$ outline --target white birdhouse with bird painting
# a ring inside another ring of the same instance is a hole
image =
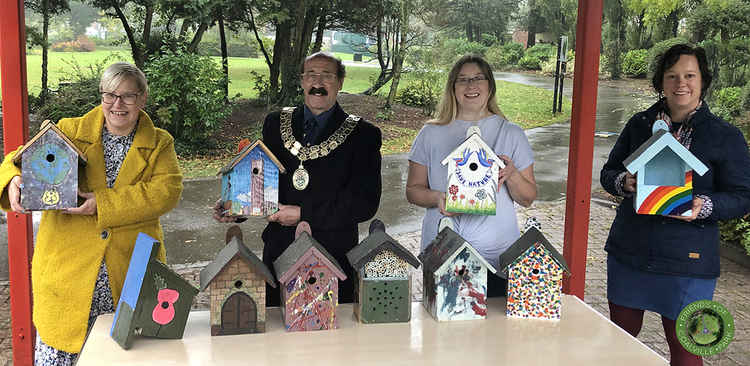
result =
[[[495,215],[496,209],[496,199],[495,194],[498,190],[499,171],[506,165],[502,161],[482,138],[480,128],[473,126],[467,130],[467,138],[444,159],[441,164],[448,166],[448,173],[445,210],[449,212],[488,215]]]

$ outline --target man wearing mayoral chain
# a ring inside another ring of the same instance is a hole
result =
[[[358,243],[358,224],[372,218],[378,209],[381,193],[381,131],[358,116],[346,114],[337,102],[337,94],[341,90],[345,76],[345,68],[340,59],[327,52],[318,52],[307,57],[304,62],[301,77],[301,84],[304,95],[304,106],[288,107],[267,116],[263,128],[263,141],[289,172],[279,176],[279,210],[268,218],[269,223],[262,234],[264,243],[263,262],[272,269],[273,263],[294,240],[296,224],[304,220],[310,224],[312,235],[340,264],[348,278],[339,284],[339,303],[353,302],[355,273],[345,255]],[[279,304],[279,289],[267,286],[266,304],[271,306]],[[219,215],[218,220],[226,222],[234,218]]]

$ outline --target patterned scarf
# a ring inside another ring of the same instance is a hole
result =
[[[689,149],[692,141],[693,133],[692,116],[704,105],[701,100],[696,108],[696,109],[691,112],[683,122],[679,124],[679,128],[674,127],[671,119],[666,101],[666,98],[661,100],[661,110],[657,113],[656,120],[664,120],[668,125],[673,136],[684,146]]]

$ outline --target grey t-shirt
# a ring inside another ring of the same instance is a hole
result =
[[[471,126],[479,126],[483,140],[491,147],[498,156],[503,155],[509,156],[519,171],[526,169],[534,162],[532,149],[522,128],[496,115],[476,121],[455,120],[445,125],[427,124],[421,129],[412,146],[409,157],[410,161],[427,167],[429,189],[445,192],[447,184],[447,165],[441,165],[441,161],[466,139],[466,131]],[[491,265],[498,267],[498,257],[520,237],[514,203],[504,183],[496,194],[496,214],[492,216],[462,214],[453,217],[456,232],[469,242]],[[437,235],[438,223],[442,215],[437,207],[427,209],[422,226],[421,251],[425,249]]]

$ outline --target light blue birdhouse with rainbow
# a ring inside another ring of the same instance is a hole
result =
[[[623,162],[626,169],[637,177],[636,196],[634,201],[635,209],[638,214],[659,215],[673,215],[690,216],[692,212],[693,186],[693,173],[703,176],[708,171],[708,167],[704,164],[677,140],[668,130],[668,125],[664,121],[660,120],[654,124],[652,137],[644,143]]]
[[[13,159],[14,164],[21,164],[21,174],[23,181],[23,186],[21,190],[21,205],[27,210],[54,210],[78,207],[77,198],[79,170],[86,165],[86,156],[52,121],[45,120],[39,132],[20,149]]]

